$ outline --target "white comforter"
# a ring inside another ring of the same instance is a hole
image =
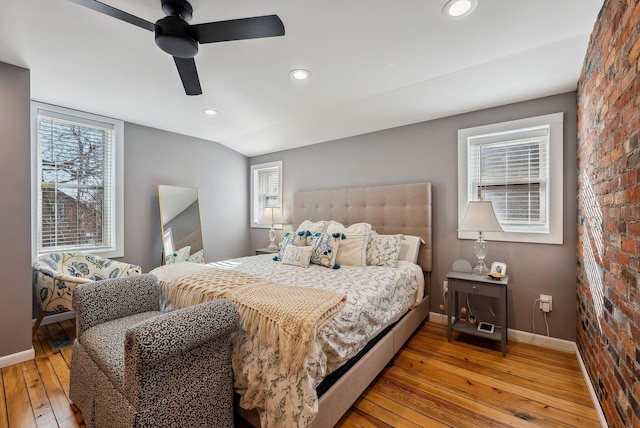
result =
[[[315,389],[322,379],[360,351],[366,343],[387,325],[396,320],[418,299],[422,299],[422,272],[418,266],[407,262],[400,262],[398,268],[344,266],[336,270],[314,265],[304,268],[286,265],[273,261],[269,254],[230,260],[211,264],[217,268],[234,269],[280,283],[325,288],[347,295],[346,304],[318,333],[313,352],[305,367],[297,373],[291,373],[281,361],[275,348],[259,342],[254,338],[245,336],[241,331],[233,334],[233,366],[236,390],[241,396],[240,405],[247,409],[256,408],[260,414],[262,427],[277,427],[308,426],[313,420],[317,411],[317,395]]]

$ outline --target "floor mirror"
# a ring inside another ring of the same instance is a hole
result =
[[[185,187],[169,185],[158,185],[158,190],[163,250],[163,264],[183,262],[205,263],[204,246],[202,235],[200,212],[198,194],[198,189],[194,187]]]

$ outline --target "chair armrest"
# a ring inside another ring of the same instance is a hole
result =
[[[166,313],[146,320],[131,327],[126,333],[125,346],[125,371],[134,367],[136,371],[142,368],[147,368],[164,359],[178,357],[191,349],[210,341],[225,337],[232,332],[238,330],[240,317],[237,307],[228,299],[217,299],[211,301]]]
[[[67,282],[67,283],[80,284],[91,282],[94,280],[88,278],[80,277],[64,274],[58,273],[52,274],[49,272],[43,271],[41,270],[42,273],[51,277],[55,280]]]
[[[101,323],[115,319],[121,318],[139,313],[160,310],[159,301],[159,288],[157,278],[150,274],[143,274],[116,278],[82,284],[75,288],[73,295],[73,307],[77,314],[76,328],[78,337],[86,330]]]

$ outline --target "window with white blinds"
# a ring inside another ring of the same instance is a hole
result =
[[[265,225],[257,223],[264,209],[270,207],[282,207],[282,161],[251,165],[251,191],[252,195],[251,222],[251,227],[271,227],[271,225]]]
[[[120,218],[122,198],[119,190],[122,186],[121,165],[117,165],[122,143],[122,122],[57,107],[34,103],[35,151],[37,176],[35,186],[37,213],[37,224],[35,248],[37,254],[59,251],[82,251],[101,254],[106,257],[122,256],[122,218]]]
[[[548,232],[547,198],[548,192],[548,126],[536,130],[516,131],[496,136],[483,136],[469,138],[468,158],[469,162],[468,170],[471,200],[487,200],[492,202],[497,218],[505,231],[523,231],[534,228],[539,232]]]
[[[493,240],[524,242],[562,243],[562,189],[563,113],[555,114],[460,130],[458,137],[459,159],[459,196],[458,213],[460,222],[469,201],[483,200],[492,202],[497,217],[505,232],[487,233],[487,237]],[[459,237],[477,239],[477,233],[458,232]]]

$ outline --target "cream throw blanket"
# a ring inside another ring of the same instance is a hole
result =
[[[260,341],[276,346],[284,362],[296,372],[302,368],[312,348],[316,333],[346,302],[346,296],[329,290],[281,284],[273,282],[241,272],[192,263],[184,262],[159,267],[150,272],[158,277],[162,296],[171,303],[174,310],[219,298],[227,298],[233,301],[238,308],[241,318],[241,327],[247,335],[257,336]]]

